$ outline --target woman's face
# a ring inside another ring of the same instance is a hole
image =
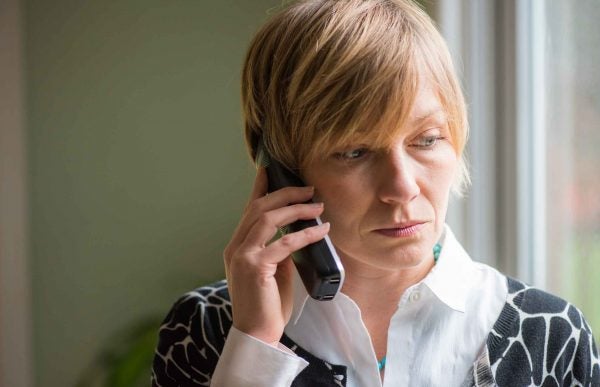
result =
[[[435,92],[427,81],[421,84],[407,126],[394,141],[391,150],[376,149],[368,143],[358,143],[324,156],[303,169],[303,177],[308,185],[314,185],[316,191],[315,200],[324,201],[325,207],[322,219],[331,223],[330,237],[346,267],[359,269],[364,275],[426,266],[432,263],[432,248],[440,237],[444,226],[450,189],[457,169],[458,158],[452,144],[445,113]]]

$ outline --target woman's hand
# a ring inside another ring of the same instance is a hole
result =
[[[260,168],[257,174],[251,197],[231,240],[224,250],[224,257],[226,273],[233,311],[233,325],[238,329],[258,339],[273,345],[279,342],[285,326],[291,317],[293,298],[292,282],[294,269],[290,254],[309,244],[322,239],[330,229],[328,223],[288,234],[271,243],[279,228],[300,219],[308,219],[318,217],[323,211],[322,203],[305,204],[314,194],[314,187],[287,187],[265,196],[267,192],[267,176],[264,168]]]

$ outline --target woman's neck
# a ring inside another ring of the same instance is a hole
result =
[[[372,312],[376,315],[385,310],[395,310],[401,297],[409,287],[421,281],[429,272],[434,264],[433,259],[427,259],[420,264],[410,268],[400,269],[395,271],[379,270],[366,270],[363,268],[354,267],[353,262],[344,261],[344,265],[346,273],[342,291],[357,303],[361,311],[363,316],[369,316]]]

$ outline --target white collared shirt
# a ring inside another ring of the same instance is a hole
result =
[[[422,281],[406,289],[390,322],[388,333],[387,354],[384,381],[382,385],[375,354],[369,334],[362,320],[359,308],[351,298],[341,292],[334,300],[327,302],[316,301],[308,296],[298,276],[296,276],[292,317],[284,332],[296,343],[317,357],[329,363],[348,366],[346,387],[431,386],[460,386],[467,377],[471,367],[484,348],[487,337],[505,303],[508,291],[505,276],[487,265],[473,262],[446,225],[442,251],[437,263]],[[243,387],[250,386],[289,386],[297,375],[307,366],[307,362],[282,345],[276,348],[251,337],[232,327],[213,377],[211,386]],[[256,359],[266,366],[257,368]]]

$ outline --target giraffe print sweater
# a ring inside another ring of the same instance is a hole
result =
[[[589,326],[578,309],[564,300],[507,276],[508,294],[506,302],[487,339],[484,351],[475,362],[471,371],[461,387],[484,386],[585,386],[600,387],[600,363],[598,351]],[[152,370],[152,387],[196,386],[209,386],[232,322],[231,306],[225,280],[212,285],[199,288],[186,294],[177,301],[161,325]],[[288,337],[284,335],[281,342],[310,363],[292,382],[292,387],[345,386],[346,366],[330,364],[314,356],[297,345]]]

